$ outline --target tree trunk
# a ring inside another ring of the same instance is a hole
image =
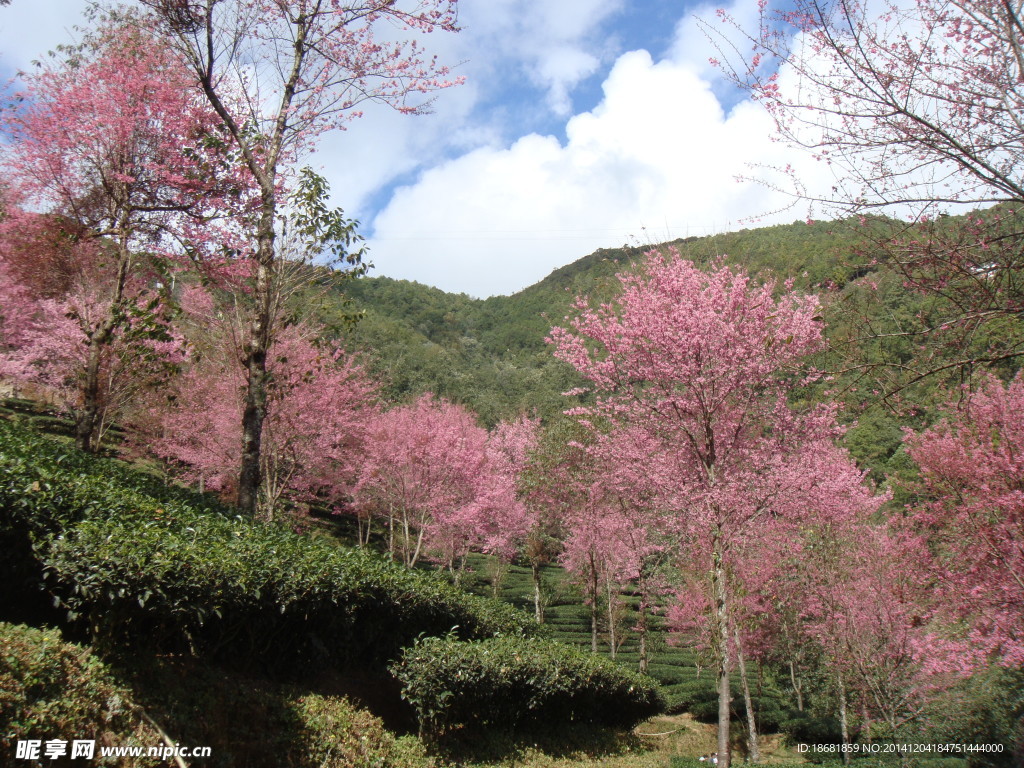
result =
[[[851,758],[846,696],[844,680],[842,674],[838,672],[837,677],[839,700],[839,710],[841,731],[843,747],[843,764],[849,767]]]
[[[725,563],[722,555],[721,542],[717,530],[712,546],[712,592],[715,602],[715,643],[718,656],[718,765],[722,768],[729,768],[730,761],[729,748],[729,721],[732,692],[729,687],[729,612],[725,584]]]
[[[395,538],[395,516],[393,508],[389,508],[388,527],[388,551],[392,561],[397,562]]]
[[[615,595],[611,578],[606,578],[606,595],[607,613],[609,652],[610,658],[615,660],[617,652],[617,630],[615,618],[615,607],[614,603]]]
[[[75,430],[77,447],[84,452],[93,453],[98,449],[98,442],[95,438],[99,414],[99,401],[100,397],[99,372],[103,342],[102,337],[106,335],[102,333],[102,329],[99,329],[90,336],[87,361],[81,393],[82,405],[76,416]]]
[[[490,578],[492,597],[499,600],[501,587],[509,570],[510,564],[506,561],[496,556],[490,560],[490,570],[489,574]],[[536,592],[536,584],[534,599],[536,612],[538,604],[539,593]]]
[[[639,608],[638,626],[639,640],[639,672],[642,674],[647,674],[649,667],[648,640],[648,632],[649,632],[647,611],[646,606],[646,599],[642,596]]]
[[[262,434],[263,423],[267,414],[268,378],[266,366],[272,331],[272,272],[275,260],[274,247],[275,236],[274,221],[276,210],[275,191],[263,191],[261,215],[257,231],[257,253],[253,312],[242,360],[247,379],[242,424],[242,451],[238,495],[238,505],[241,513],[256,516],[259,491],[262,480],[261,468]]]
[[[796,675],[794,662],[790,659],[789,666],[792,687],[796,696],[798,711],[803,713],[804,709],[804,703],[802,693],[802,681],[799,681]]]
[[[598,578],[596,569],[591,561],[591,569],[590,573],[591,577],[590,592],[591,614],[591,650],[595,655],[598,651],[598,637],[599,633],[598,618]]]
[[[718,657],[717,687],[719,700],[717,737],[718,765],[722,768],[729,768],[730,764],[729,740],[731,699],[730,680],[729,617],[725,577],[725,569],[720,540],[716,532],[712,547],[712,589],[716,615],[716,650]]]
[[[131,253],[127,239],[128,215],[125,211],[119,219],[121,234],[118,250],[118,262],[113,291],[107,315],[102,322],[88,333],[89,344],[84,381],[81,393],[82,405],[75,424],[76,446],[87,453],[94,453],[99,447],[98,433],[100,422],[100,401],[101,397],[100,370],[103,349],[110,343],[116,329],[122,321],[122,309],[128,274],[131,268]]]
[[[530,564],[533,578],[534,594],[534,600],[535,616],[537,624],[539,625],[544,623],[544,612],[542,602],[540,564],[536,561]]]
[[[740,642],[738,627],[734,627],[734,635],[737,651],[737,657],[740,673],[746,711],[746,716],[748,728],[748,748],[750,761],[757,763],[761,761],[755,717],[746,669],[745,660]]]
[[[365,529],[365,534],[364,532],[363,519],[361,515],[357,515],[358,537],[359,544],[361,548],[366,548],[369,544],[371,532],[372,518],[371,514],[367,512],[366,516]]]
[[[425,534],[425,527],[421,527],[417,534],[415,547],[408,563],[407,563],[409,567],[414,567],[418,561],[421,552]]]

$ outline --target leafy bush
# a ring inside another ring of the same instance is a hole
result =
[[[39,435],[17,424],[0,420],[0,579],[9,586],[0,596],[0,616],[41,623],[55,621],[49,598],[42,593],[42,568],[35,550],[36,545],[74,523],[90,516],[106,516],[186,507],[193,512],[226,513],[225,507],[210,498],[185,489],[167,485],[157,477],[133,470],[121,463],[85,454],[66,443]]]
[[[687,712],[703,722],[717,722],[718,704],[718,696],[714,680],[709,675],[699,679],[692,678],[684,682],[670,687],[666,693],[668,700],[667,711],[673,714]]]
[[[302,748],[292,755],[290,765],[305,766],[312,768],[429,768],[435,762],[426,756],[422,743],[411,737],[395,737],[383,728],[381,721],[365,710],[356,709],[345,699],[315,695],[309,695],[294,700],[291,705],[302,727],[300,732]]]
[[[0,419],[0,529],[26,529],[34,534],[49,534],[90,516],[115,516],[119,514],[183,506],[195,512],[229,514],[229,510],[211,496],[169,484],[159,477],[133,469],[123,463],[81,452],[69,444],[37,434],[19,425]]]
[[[186,651],[217,659],[261,659],[273,666],[291,668],[296,660],[336,664],[391,661],[420,634],[437,635],[455,631],[467,638],[527,632],[532,625],[526,615],[509,606],[460,592],[438,575],[408,570],[375,554],[341,548],[282,529],[242,521],[163,510],[152,517],[134,515],[112,520],[86,519],[52,542],[44,557],[49,585],[73,617],[86,621],[96,639],[172,651]]]
[[[128,690],[117,683],[106,666],[86,649],[64,642],[57,631],[0,623],[0,734],[7,745],[26,739],[71,739],[94,740],[100,745],[123,746],[150,746],[162,744],[160,734],[143,719]],[[157,759],[131,758],[116,764],[139,766],[162,764]]]
[[[828,716],[817,716],[806,712],[802,712],[780,723],[780,729],[791,743],[826,744],[842,744],[842,735],[840,723],[836,718]]]
[[[971,766],[1011,766],[1024,764],[1024,670],[994,667],[970,676],[931,703],[926,721],[929,725],[925,733],[927,739],[937,743],[948,742],[968,744],[1002,744],[1002,752],[978,752],[968,755],[965,763]]]
[[[648,678],[626,670],[612,662],[550,640],[502,637],[474,642],[436,638],[426,639],[407,649],[398,663],[392,666],[392,673],[403,683],[403,696],[414,706],[424,733],[437,736],[454,727],[512,729],[544,723],[590,723],[613,728],[628,728],[664,710],[665,702],[656,684]]]
[[[411,571],[370,553],[336,547],[328,542],[230,516],[222,505],[111,460],[89,456],[65,445],[0,422],[0,537],[20,547],[17,559],[8,559],[6,577],[17,571],[28,579],[42,563],[48,587],[72,618],[84,622],[96,640],[108,644],[130,642],[137,648],[195,653],[217,659],[260,659],[277,668],[292,668],[298,660],[343,664],[356,661],[388,662],[418,636],[456,631],[465,638],[529,632],[534,625],[525,614],[498,602],[467,595],[446,583],[444,576]]]
[[[305,694],[227,676],[194,664],[185,668],[170,667],[162,677],[151,668],[145,678],[147,709],[180,744],[210,746],[213,754],[202,762],[214,768],[246,768],[287,765],[297,768],[429,768],[434,765],[417,739],[393,737],[376,717],[342,697]],[[99,746],[158,746],[164,739],[143,713],[139,698],[86,648],[64,642],[58,632],[0,623],[0,735],[7,746],[23,739],[97,740],[97,761]],[[167,764],[156,759],[134,757],[102,763],[135,768]],[[0,755],[0,765],[14,755]]]

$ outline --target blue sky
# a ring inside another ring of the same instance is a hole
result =
[[[467,84],[439,93],[431,116],[408,117],[374,106],[347,130],[326,135],[311,162],[331,181],[334,203],[361,220],[376,274],[409,279],[480,297],[514,292],[543,278],[550,271],[602,247],[648,243],[802,218],[805,211],[794,209],[771,213],[787,202],[764,185],[736,180],[754,165],[795,163],[814,176],[808,160],[771,141],[771,123],[761,109],[725,84],[706,61],[713,52],[693,18],[714,19],[714,8],[675,0],[460,0],[461,34],[429,38],[441,60],[456,63]],[[7,77],[70,36],[87,0],[17,0],[0,10],[0,66]],[[753,19],[757,0],[733,0],[733,13]]]

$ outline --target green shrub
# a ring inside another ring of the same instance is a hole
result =
[[[288,764],[313,768],[429,768],[435,762],[427,756],[421,742],[411,737],[397,738],[385,730],[380,720],[368,712],[356,708],[343,698],[309,695],[293,700],[292,708],[301,725],[300,732],[302,748],[293,751]]]
[[[0,622],[0,733],[3,742],[13,750],[16,741],[30,739],[95,740],[99,746],[153,746],[162,744],[160,734],[143,719],[128,690],[117,683],[106,666],[85,648],[64,642],[56,630],[41,630]],[[134,758],[114,763],[135,766],[158,765],[160,760],[144,758]],[[0,756],[0,763],[14,757],[12,752]]]
[[[72,447],[0,421],[0,543],[12,544],[0,561],[6,578],[18,577],[18,594],[29,594],[40,577],[72,618],[84,622],[96,640],[108,645],[126,643],[152,650],[188,652],[219,659],[261,660],[280,669],[293,669],[296,661],[343,663],[391,660],[418,636],[456,632],[468,639],[531,631],[534,625],[525,614],[499,602],[471,596],[447,584],[444,576],[409,570],[370,553],[336,547],[328,542],[231,516],[221,504],[186,489],[175,488],[113,460],[86,455]]]
[[[685,682],[670,687],[667,693],[668,699],[668,711],[672,713],[688,712],[700,721],[709,723],[717,721],[718,705],[718,696],[713,678],[708,675],[699,679],[692,678]]]
[[[28,531],[37,536],[54,533],[75,522],[93,516],[108,517],[126,513],[183,507],[195,512],[229,514],[229,510],[211,496],[169,484],[160,478],[131,468],[120,462],[84,453],[69,444],[37,434],[19,425],[0,419],[0,530],[14,528]]]
[[[664,710],[665,702],[655,682],[602,658],[550,640],[503,637],[473,642],[428,638],[407,649],[391,670],[403,685],[403,696],[415,707],[423,732],[435,736],[460,725],[471,730],[528,728],[537,724],[589,723],[612,728],[628,728]]]
[[[966,763],[972,766],[1012,766],[1024,764],[1024,669],[993,667],[966,678],[930,703],[925,738],[936,743],[949,743],[1001,745],[1002,752],[977,752],[966,755]]]
[[[708,768],[710,764],[706,761],[702,761],[697,758],[680,756],[673,756],[670,760],[668,768]]]
[[[828,716],[817,716],[803,711],[803,713],[797,713],[789,719],[782,721],[779,726],[781,732],[785,734],[790,743],[825,744],[842,744],[842,735],[840,723],[836,718]]]
[[[54,622],[57,618],[50,610],[52,601],[42,591],[42,568],[35,550],[41,542],[79,521],[94,516],[102,518],[124,514],[143,514],[156,515],[185,508],[191,513],[225,514],[227,510],[214,499],[185,489],[168,485],[157,477],[131,469],[122,463],[83,453],[67,443],[37,434],[22,426],[0,419],[0,578],[9,588],[0,592],[0,616],[36,623]]]
[[[109,643],[126,643],[163,651],[186,651],[210,658],[260,660],[278,669],[294,669],[296,662],[328,663],[339,667],[355,662],[385,663],[420,635],[444,635],[453,630],[466,639],[529,632],[533,624],[525,614],[504,604],[462,593],[438,574],[411,571],[376,554],[333,546],[328,542],[265,525],[168,509],[155,516],[124,515],[112,520],[86,519],[53,540],[44,555],[48,584],[74,618],[85,620],[95,638]]]
[[[0,765],[14,759],[13,746],[19,739],[97,740],[96,763],[136,768],[167,764],[154,758],[126,758],[100,763],[99,746],[148,747],[163,745],[163,737],[147,717],[155,717],[180,744],[210,746],[213,754],[201,762],[213,768],[248,768],[287,765],[296,768],[431,768],[434,764],[416,738],[392,736],[378,718],[341,697],[298,693],[287,688],[228,676],[194,662],[162,669],[157,662],[137,668],[143,677],[132,684],[144,684],[148,715],[143,715],[138,697],[86,648],[64,642],[58,632],[0,623],[0,735],[5,752],[0,752]],[[73,766],[82,760],[51,761],[45,758],[42,763]]]

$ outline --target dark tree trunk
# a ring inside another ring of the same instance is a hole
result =
[[[88,453],[94,453],[99,447],[97,436],[99,423],[100,399],[100,366],[103,342],[98,331],[90,339],[88,355],[81,394],[82,404],[76,415],[76,445],[79,449]]]
[[[262,201],[262,211],[258,229],[258,246],[254,293],[254,305],[246,344],[241,361],[246,370],[247,382],[242,422],[242,450],[238,494],[238,505],[243,514],[256,515],[262,478],[261,461],[263,423],[267,414],[268,378],[266,364],[271,335],[272,315],[272,273],[274,262],[274,219],[276,211],[276,202],[273,191],[268,194],[265,190]]]
[[[531,565],[533,579],[535,618],[538,625],[544,624],[544,611],[542,599],[541,578],[540,566],[539,562],[534,561]]]

